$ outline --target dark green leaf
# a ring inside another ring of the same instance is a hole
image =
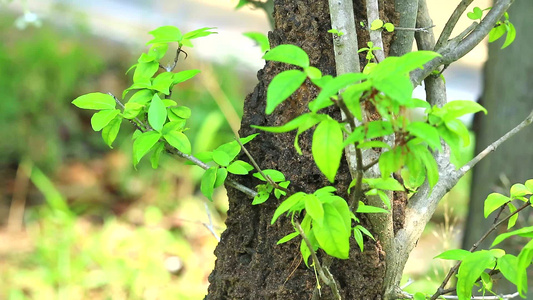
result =
[[[288,70],[280,73],[273,78],[268,87],[267,94],[267,98],[266,113],[271,114],[275,108],[290,96],[299,88],[306,79],[306,75],[304,72],[297,70]]]
[[[309,59],[307,54],[304,50],[294,45],[287,44],[283,45],[280,45],[269,51],[262,57],[266,60],[275,61],[296,65],[300,67],[305,68],[309,67]]]
[[[109,124],[120,112],[120,110],[116,109],[112,109],[114,110],[102,110],[94,114],[91,119],[91,125],[94,131],[99,131],[101,130]]]
[[[90,93],[81,96],[72,101],[73,104],[79,108],[83,109],[104,110],[111,109],[115,109],[116,104],[114,99],[111,95],[107,94],[99,93]]]
[[[154,93],[148,112],[148,121],[150,125],[153,129],[157,131],[162,131],[163,125],[166,121],[167,117],[167,111],[163,103],[158,95]]]
[[[330,182],[333,182],[338,169],[340,165],[340,161],[342,157],[343,149],[343,136],[341,127],[339,123],[330,118],[321,122],[317,127],[313,135],[312,150],[312,154],[316,164],[322,173],[327,177]]]

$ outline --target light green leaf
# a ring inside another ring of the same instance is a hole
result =
[[[514,199],[515,198],[523,197],[524,196],[533,194],[524,184],[515,184],[511,187],[510,192],[510,197]]]
[[[510,229],[515,226],[516,223],[518,219],[518,214],[515,214],[509,218],[508,223],[507,229],[509,230]],[[511,214],[517,211],[517,209],[512,203],[508,203],[508,207]]]
[[[173,107],[169,109],[177,116],[184,119],[188,119],[190,118],[192,113],[190,108],[186,106],[180,106],[176,107]]]
[[[226,168],[219,168],[217,171],[216,180],[214,186],[214,188],[216,188],[224,184],[228,174],[228,172]]]
[[[439,149],[443,149],[441,148],[440,137],[438,131],[436,128],[424,122],[411,122],[406,128],[411,134],[422,139],[434,150]]]
[[[342,157],[343,149],[343,136],[340,124],[336,121],[330,118],[328,118],[320,123],[316,128],[313,135],[312,150],[312,154],[316,164],[322,173],[327,177],[330,182],[333,182],[338,169],[340,165],[340,161]]]
[[[512,44],[516,37],[516,30],[513,24],[509,22],[506,23],[507,28],[506,32],[507,32],[506,38],[504,43],[501,48],[502,49],[506,48],[507,47]]]
[[[329,99],[333,96],[336,96],[339,92],[341,90],[345,88],[362,80],[367,78],[367,75],[360,73],[347,73],[336,77],[329,81],[324,85],[323,84],[322,89],[316,99],[309,103],[309,109],[314,112],[329,106],[334,103]]]
[[[164,135],[165,140],[173,147],[185,154],[191,154],[191,145],[189,140],[186,135],[181,132],[177,131],[170,131]]]
[[[439,53],[431,51],[424,51],[420,50],[418,51],[408,52],[399,58],[396,62],[398,67],[396,71],[403,74],[408,73],[414,70],[419,68],[423,68],[423,65],[432,60],[436,58],[441,56]]]
[[[133,78],[133,82],[137,84],[143,84],[146,86],[151,86],[151,80],[152,76],[156,73],[159,68],[159,64],[157,62],[153,61],[152,62],[142,63],[137,64],[137,66],[135,70]]]
[[[291,196],[281,203],[275,211],[273,217],[271,221],[271,226],[278,219],[280,215],[290,210],[295,206],[297,206],[300,202],[301,201],[305,201],[304,196],[308,195],[302,192],[297,192]]]
[[[404,191],[402,184],[401,184],[395,179],[391,177],[386,177],[388,178],[365,178],[363,179],[363,183],[367,183],[370,187],[379,189],[383,190],[398,191]]]
[[[270,50],[270,46],[268,38],[265,34],[258,32],[247,32],[243,33],[243,35],[251,39],[257,43],[260,47],[262,53],[263,52]]]
[[[172,121],[165,123],[162,130],[161,131],[162,135],[166,135],[171,132],[174,131],[182,131],[185,123],[185,122],[181,120],[179,121]]]
[[[164,143],[162,142],[158,142],[154,148],[154,150],[150,158],[151,165],[153,169],[157,169],[159,164],[160,157],[164,149]]]
[[[462,146],[464,147],[469,145],[470,143],[470,135],[468,130],[464,124],[458,119],[454,119],[446,121],[445,126],[452,132],[462,139]]]
[[[244,145],[251,141],[257,136],[260,134],[258,133],[254,133],[256,134],[252,134],[245,137],[240,138],[240,142]]]
[[[157,61],[158,62],[163,58],[166,53],[168,49],[168,43],[155,43],[157,44],[153,44],[150,48],[147,55],[153,60]]]
[[[154,39],[153,39],[146,44],[163,43],[174,42],[178,42],[182,40],[183,36],[181,32],[177,27],[173,26],[163,26],[149,32],[150,34],[154,36]]]
[[[388,151],[382,153],[380,157],[378,162],[380,171],[383,178],[388,178],[391,173],[395,172],[401,168],[403,164],[404,159],[400,150],[400,148],[395,148]]]
[[[457,293],[460,299],[470,299],[472,295],[472,289],[474,284],[484,271],[485,269],[494,267],[495,259],[490,252],[485,250],[482,250],[472,253],[463,260],[459,268],[458,272],[457,289]]]
[[[328,255],[342,259],[347,259],[349,256],[349,238],[351,234],[345,227],[344,220],[335,207],[325,202],[323,206],[324,214],[324,219],[322,224],[313,222],[313,231],[316,239],[321,247]]]
[[[199,72],[200,74],[200,70],[194,69],[192,70],[187,70],[176,73],[174,73],[173,78],[173,83],[171,84],[175,85],[182,82],[186,81],[192,78],[198,74]]]
[[[484,202],[484,217],[487,218],[490,214],[491,213],[499,208],[506,203],[511,201],[511,199],[501,194],[497,193],[490,193]]]
[[[311,81],[312,80],[320,80],[318,79],[322,78],[322,73],[318,68],[310,66],[310,67],[304,69],[304,71]]]
[[[395,30],[395,26],[391,23],[385,23],[383,26],[384,29],[388,32],[393,32]]]
[[[216,163],[222,166],[228,166],[231,161],[230,158],[226,152],[219,150],[214,150],[213,153],[213,159],[215,162]]]
[[[126,119],[132,119],[136,118],[143,109],[144,107],[143,105],[138,103],[133,102],[129,102],[125,104],[125,107],[123,113],[123,117]]]
[[[377,20],[372,21],[370,28],[370,30],[377,30],[382,28],[384,24],[385,23],[381,20],[379,19],[375,19]]]
[[[516,275],[517,281],[517,289],[521,296],[521,297],[525,298],[528,290],[527,277],[527,268],[531,265],[533,258],[533,240],[530,240],[522,249],[518,256],[518,261],[517,265],[518,271]]]
[[[364,250],[364,243],[362,234],[360,230],[356,227],[353,229],[354,233],[354,238],[359,247],[362,253]]]
[[[147,89],[143,89],[138,91],[130,97],[128,103],[137,103],[146,107],[153,97],[154,93],[152,90]]]
[[[471,255],[471,252],[463,249],[451,249],[453,250],[448,250],[434,257],[434,258],[438,258],[448,260],[461,260],[461,261],[470,255]]]
[[[273,127],[267,126],[263,126],[251,125],[252,128],[254,128],[265,131],[270,132],[278,133],[291,131],[296,129],[303,123],[312,116],[310,113],[306,113],[308,114],[304,114],[300,115],[292,120],[281,126]]]
[[[133,144],[133,163],[135,167],[144,155],[149,152],[156,143],[157,143],[161,136],[160,132],[151,131],[140,134],[135,140]]]
[[[356,212],[357,213],[388,213],[390,212],[382,208],[368,205],[366,205],[362,202],[360,200],[358,208]]]
[[[366,129],[365,138],[367,139],[371,139],[388,135],[394,133],[394,130],[390,121],[383,121],[379,120],[377,121],[372,121],[365,124],[365,131]]]
[[[391,147],[386,143],[382,141],[374,140],[371,141],[359,143],[360,144],[356,147],[360,149],[379,148],[384,148],[391,149]]]
[[[496,246],[497,245],[506,239],[512,236],[519,236],[533,238],[533,226],[528,226],[530,227],[524,227],[520,229],[509,232],[503,233],[497,236],[494,240],[491,246],[492,247]]]
[[[530,179],[526,181],[525,184],[526,188],[531,192],[533,192],[533,179]]]
[[[304,72],[297,70],[288,70],[280,73],[273,78],[268,87],[267,96],[266,113],[271,114],[275,108],[290,96],[299,88],[306,79],[306,75]]]
[[[229,165],[227,168],[229,173],[240,175],[245,175],[249,173],[249,171],[253,170],[254,168],[253,166],[246,162],[239,160],[237,160]]]
[[[116,109],[112,109],[114,110],[102,110],[94,114],[91,119],[91,125],[94,131],[99,131],[101,130],[111,122],[120,112],[120,110]]]
[[[313,194],[308,194],[305,198],[305,204],[306,212],[310,215],[313,220],[314,221],[315,221],[320,225],[324,224],[323,223],[324,216],[324,212],[322,204],[318,198]]]
[[[289,234],[282,238],[277,242],[277,245],[285,243],[293,239],[298,236],[299,236],[299,234],[298,232],[294,232],[290,234]]]
[[[218,167],[212,167],[205,171],[205,172],[202,177],[201,182],[201,190],[202,194],[208,198],[209,200],[213,201],[212,197],[214,191],[214,187],[216,180]]]
[[[518,257],[514,256],[515,255],[506,254],[498,259],[497,264],[499,269],[504,277],[512,283],[516,285],[518,285],[518,280],[517,276],[518,272]]]
[[[148,120],[150,125],[153,129],[157,131],[162,131],[163,125],[166,121],[167,117],[167,111],[162,101],[158,95],[154,93],[148,112]]]
[[[112,145],[113,142],[116,138],[118,134],[122,120],[123,118],[119,115],[117,115],[114,119],[109,122],[107,126],[102,129],[102,137],[105,143],[111,148],[113,148]]]
[[[285,177],[282,172],[276,170],[270,169],[264,169],[266,170],[262,170],[263,174],[271,178],[272,181],[277,182],[285,181],[286,180]],[[255,173],[254,172],[253,176],[263,181],[267,181],[266,180],[259,172]]]
[[[499,24],[490,30],[489,35],[489,43],[491,43],[497,40],[503,36],[507,31],[506,27],[502,24],[501,23]]]
[[[199,29],[188,32],[187,33],[183,35],[183,39],[189,39],[187,40],[195,39],[201,37],[207,36],[213,34],[217,34],[217,32],[213,32],[209,30],[216,29],[216,27],[204,27]]]
[[[426,177],[422,164],[420,160],[417,156],[410,152],[409,152],[405,160],[407,168],[402,168],[401,175],[403,179],[405,184],[411,189],[415,189],[419,187],[423,184]]]
[[[416,300],[426,300],[426,298],[425,294],[424,294],[420,292],[416,292],[413,296],[413,299]]]
[[[433,156],[426,147],[422,146],[423,145],[418,145],[415,156],[416,155],[418,155],[426,169],[428,182],[430,186],[430,188],[433,188],[438,181],[439,177],[438,168],[438,166]]]
[[[372,82],[368,80],[361,83],[355,84],[348,87],[346,89],[342,94],[342,97],[347,107],[358,120],[362,120],[362,113],[360,103],[360,98],[363,92],[369,90],[372,86]]]
[[[306,52],[299,47],[289,44],[280,45],[269,51],[262,57],[266,60],[275,61],[296,65],[305,69],[310,65],[308,56]]]
[[[265,190],[260,190],[254,198],[252,202],[252,205],[256,205],[261,204],[267,201],[271,193]]]
[[[482,14],[483,14],[482,10],[478,7],[474,7],[473,12],[471,12],[467,13],[467,17],[472,20],[474,20],[474,21],[482,18]]]
[[[234,160],[236,156],[240,153],[241,149],[241,146],[236,142],[238,141],[232,141],[227,143],[226,143],[216,148],[213,152],[217,151],[219,152],[223,152],[227,154],[227,157],[228,163]]]
[[[409,101],[412,97],[413,90],[413,86],[410,80],[408,75],[403,74],[399,74],[399,75],[380,78],[379,80],[374,80],[372,81],[375,88],[384,93],[391,98],[397,102],[401,105]]]
[[[444,113],[442,117],[443,121],[452,120],[467,114],[477,113],[477,112],[481,111],[487,114],[487,110],[482,106],[476,102],[467,100],[454,100],[456,101],[451,101],[445,104],[442,108],[442,112]]]
[[[166,95],[170,95],[170,89],[173,84],[173,79],[175,74],[171,72],[164,72],[160,74],[153,80],[152,87],[152,89],[156,90]]]
[[[73,104],[79,108],[84,109],[100,110],[115,109],[116,103],[114,99],[111,95],[102,93],[90,93],[81,96],[72,101]]]

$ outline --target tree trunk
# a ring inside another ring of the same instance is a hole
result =
[[[279,239],[294,231],[289,219],[283,217],[273,225],[269,225],[274,211],[282,200],[277,200],[273,197],[263,204],[252,207],[250,199],[240,192],[228,187],[229,209],[226,223],[227,227],[215,252],[217,259],[215,268],[209,278],[210,284],[207,299],[311,299],[317,285],[315,272],[304,265],[299,252],[299,237],[283,245],[275,245]],[[274,8],[275,30],[268,35],[272,47],[282,44],[294,44],[301,47],[308,53],[312,65],[318,68],[325,74],[335,75],[335,66],[332,37],[328,31],[331,27],[327,0],[276,0]],[[290,192],[302,191],[310,193],[329,184],[313,162],[311,152],[312,130],[301,135],[299,141],[304,155],[299,156],[293,146],[295,133],[275,134],[263,132],[246,146],[262,169],[275,169],[281,171],[291,183]],[[330,270],[336,280],[343,299],[382,299],[385,270],[384,255],[379,243],[366,239],[363,254],[352,244],[349,260],[332,260]],[[308,81],[270,115],[265,115],[266,89],[272,77],[289,67],[282,63],[267,62],[264,68],[258,72],[259,83],[245,101],[240,135],[245,136],[258,132],[249,125],[278,126],[307,111],[307,103],[317,96],[318,89]],[[345,192],[351,180],[347,164],[343,160],[334,184],[341,196],[347,199]],[[361,0],[355,0],[354,4],[356,24],[364,20],[366,13]],[[254,187],[261,182],[250,176],[235,176],[235,180],[249,187]],[[322,284],[321,299],[332,299],[330,289]],[[366,44],[368,32],[358,32],[360,46]],[[340,120],[340,113],[332,108],[329,114]],[[387,11],[381,15],[392,15],[393,6],[387,4]],[[324,259],[324,253],[318,253],[319,258]],[[386,44],[390,43],[390,38],[385,40]],[[366,222],[364,227],[371,227]]]
[[[517,35],[515,42],[506,49],[500,50],[503,40],[489,44],[489,58],[485,65],[484,76],[485,76],[484,91],[480,103],[489,111],[488,115],[478,114],[475,120],[476,142],[476,154],[523,120],[533,108],[532,94],[533,90],[533,57],[524,54],[524,50],[533,48],[533,20],[529,17],[533,9],[533,1],[516,1],[509,11],[510,19],[516,27]],[[487,158],[481,161],[474,169],[469,208],[469,212],[463,244],[466,249],[470,248],[492,224],[494,219],[494,214],[487,219],[483,217],[483,202],[489,193],[498,192],[509,195],[509,187],[502,185],[502,176],[508,179],[511,184],[522,183],[526,180],[533,178],[533,157],[532,150],[533,130],[525,130],[520,132]],[[517,248],[507,244],[508,252],[517,254]],[[490,244],[484,243],[482,247],[487,248]]]

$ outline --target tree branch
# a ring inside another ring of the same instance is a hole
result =
[[[456,8],[448,20],[435,46],[434,50],[436,51],[440,49],[443,45],[449,38],[458,21],[463,14],[467,8],[474,0],[462,0]]]
[[[414,28],[416,23],[416,19],[418,8],[418,0],[395,0],[395,9],[399,16],[400,21],[399,22],[398,27],[403,28]],[[414,31],[403,30],[395,32],[396,38],[391,45],[390,54],[392,56],[400,56],[405,54],[411,51],[414,39]]]

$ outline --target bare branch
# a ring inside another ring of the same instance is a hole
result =
[[[490,153],[494,151],[504,142],[521,130],[533,122],[533,110],[527,118],[514,128],[508,132],[500,138],[487,147],[469,162],[462,167],[457,171],[457,176],[461,177],[467,172],[473,168],[476,164],[484,158]]]
[[[215,232],[214,228],[210,211],[207,203],[205,202],[204,202],[206,213],[207,214],[209,223],[202,223],[211,233],[216,239],[219,243],[220,242],[220,238],[216,232]]]
[[[435,51],[439,50],[450,37],[452,32],[456,25],[459,19],[463,14],[467,8],[474,0],[462,0],[456,8],[450,17],[445,26],[436,44],[434,49]]]

